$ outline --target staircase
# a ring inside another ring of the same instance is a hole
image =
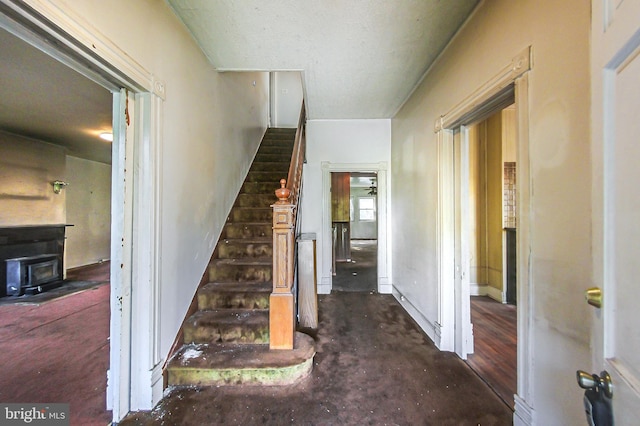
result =
[[[184,322],[183,329],[184,345],[176,352],[167,365],[168,381],[169,386],[185,386],[258,385],[281,385],[293,383],[310,372],[315,351],[313,340],[305,334],[296,333],[294,350],[288,351],[269,350],[269,297],[272,291],[273,247],[272,232],[273,211],[270,206],[276,201],[274,190],[279,187],[279,180],[287,176],[295,135],[295,129],[268,129],[229,216],[208,268],[208,283],[197,291],[197,311]]]

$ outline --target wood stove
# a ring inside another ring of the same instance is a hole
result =
[[[65,227],[70,225],[59,224],[61,225],[41,225],[6,227],[0,228],[0,296],[15,296],[27,293],[37,293],[57,286],[62,283],[64,268],[63,264],[65,236]]]
[[[6,292],[7,296],[19,296],[23,294],[35,294],[59,286],[62,280],[60,272],[61,258],[56,254],[44,254],[40,255],[15,258],[5,260],[6,264]]]

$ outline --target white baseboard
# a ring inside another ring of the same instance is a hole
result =
[[[152,401],[152,406],[154,406],[160,401],[163,396],[163,388],[164,384],[163,377],[163,370],[164,360],[155,366],[152,370],[151,375]]]
[[[475,283],[470,283],[470,295],[473,296],[486,296],[487,292],[487,287],[489,287],[485,284]]]
[[[327,277],[322,277],[319,284],[318,285],[317,290],[318,294],[329,294],[331,293],[332,285],[331,278]]]
[[[387,277],[380,277],[378,281],[378,292],[381,294],[392,294],[393,292],[393,285],[392,285]]]
[[[470,296],[487,296],[496,301],[501,303],[505,303],[503,296],[503,292],[500,290],[485,284],[474,283],[470,283]]]
[[[434,343],[438,347],[440,347],[439,343],[439,327],[429,321],[406,297],[400,293],[396,287],[392,285],[392,294],[409,315],[414,319],[419,326]]]
[[[514,395],[515,407],[513,418],[513,426],[530,426],[534,424],[534,410],[521,398],[517,395]]]

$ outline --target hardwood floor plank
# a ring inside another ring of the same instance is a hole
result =
[[[517,325],[516,306],[503,304],[486,297],[473,296],[471,300],[471,316],[474,332],[474,354],[468,356],[467,363],[498,395],[512,410],[514,406],[514,395],[517,390]]]

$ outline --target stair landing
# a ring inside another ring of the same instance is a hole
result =
[[[313,357],[315,353],[315,347],[313,339],[308,335],[301,333],[296,333],[294,350],[288,351],[270,350],[268,345],[240,345],[224,343],[191,344],[183,346],[174,356],[168,364],[169,384],[177,386],[185,385],[198,386],[251,385],[287,385],[295,383],[308,375],[312,368]]]

